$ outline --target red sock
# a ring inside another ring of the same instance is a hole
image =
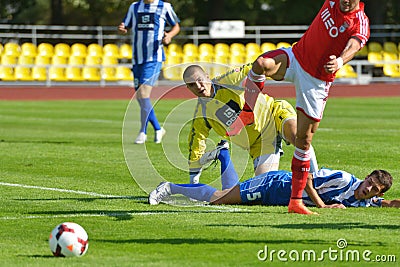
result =
[[[292,172],[292,185],[291,198],[300,199],[302,198],[302,194],[307,182],[307,178],[309,173],[310,165],[310,160],[304,161],[300,160],[294,156],[293,155],[291,168]]]

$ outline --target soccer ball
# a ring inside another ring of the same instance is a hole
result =
[[[50,235],[49,240],[49,245],[52,252],[54,256],[59,257],[78,257],[82,256],[87,252],[88,246],[88,236],[86,232],[83,227],[78,224],[71,222],[66,222],[58,225],[53,229]]]

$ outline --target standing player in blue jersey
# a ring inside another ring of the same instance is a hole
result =
[[[142,144],[146,142],[147,138],[147,125],[149,121],[153,125],[155,132],[154,143],[160,143],[165,133],[165,129],[160,126],[151,103],[150,98],[151,91],[154,84],[158,79],[163,61],[165,61],[165,56],[162,44],[166,45],[170,43],[172,38],[179,33],[180,29],[179,23],[180,21],[173,9],[172,5],[161,0],[140,0],[140,1],[132,3],[125,17],[117,29],[123,33],[127,33],[128,29],[131,29],[132,35],[132,45],[133,55],[132,59],[134,79],[134,84],[136,92],[136,96],[140,106],[141,111],[140,115],[141,119],[141,126],[139,134],[135,141],[136,144]],[[166,23],[171,26],[171,30],[167,33],[165,30]]]
[[[159,204],[166,196],[177,194],[181,194],[196,200],[209,202],[212,204],[234,204],[251,205],[256,204],[272,206],[287,206],[290,200],[291,195],[292,173],[285,171],[271,171],[254,177],[240,183],[237,174],[231,161],[228,149],[224,148],[219,150],[218,159],[221,163],[221,173],[222,191],[205,184],[176,184],[168,182],[161,183],[149,196],[149,203],[153,205]],[[358,179],[353,175],[345,171],[337,170],[322,169],[309,174],[305,190],[302,197],[303,202],[308,206],[316,206],[320,208],[371,207],[400,207],[400,199],[396,200],[385,200],[381,198],[386,191],[391,187],[393,178],[386,170],[375,170],[363,180]]]

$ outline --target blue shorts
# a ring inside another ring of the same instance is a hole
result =
[[[155,82],[157,81],[160,74],[161,69],[162,65],[162,62],[152,61],[153,62],[148,62],[141,64],[135,64],[132,69],[134,77],[134,82],[135,90],[138,90],[139,86],[143,84],[154,86]]]
[[[280,170],[278,171],[272,171],[265,173],[259,175],[240,183],[240,193],[242,202],[246,204],[257,204],[275,206],[286,206],[289,204],[291,193],[291,189],[292,173],[290,172]]]

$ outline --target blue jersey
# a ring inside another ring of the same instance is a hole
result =
[[[165,60],[165,54],[164,54],[162,41],[164,34],[166,24],[173,26],[180,22],[170,3],[166,3],[160,0],[155,0],[150,4],[145,4],[143,0],[132,3],[123,21],[126,28],[131,28],[132,34],[132,47],[133,53],[132,64],[140,64],[154,61],[161,62]]]
[[[381,206],[382,198],[374,197],[370,199],[358,200],[354,198],[354,192],[363,181],[344,171],[323,169],[313,173],[313,184],[318,194],[325,204],[340,203],[348,207],[358,207]],[[291,193],[291,187],[292,173],[285,171],[272,171],[257,176],[240,183],[240,190],[241,198],[243,203],[250,203],[266,205],[271,205],[288,206]],[[303,192],[303,200],[305,204],[311,206],[315,205],[304,190]]]

